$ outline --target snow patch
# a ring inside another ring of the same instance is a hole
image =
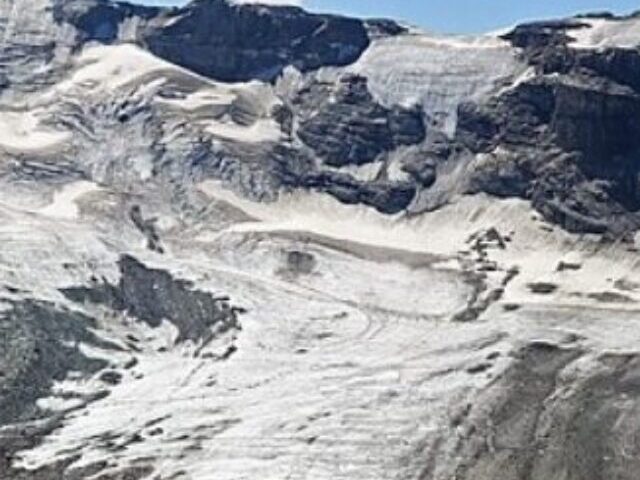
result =
[[[70,137],[70,133],[56,130],[46,125],[43,125],[39,118],[39,111],[35,110],[29,111],[14,111],[8,110],[4,111],[0,110],[0,148],[24,152],[30,152],[46,150],[59,147],[66,142]]]
[[[115,90],[135,82],[140,81],[152,74],[174,73],[194,79],[208,85],[209,80],[194,73],[164,60],[133,44],[124,43],[116,45],[100,45],[90,44],[84,48],[75,60],[76,67],[71,76],[57,86],[56,91],[67,91],[78,87],[82,87],[91,91],[108,90]]]
[[[337,239],[347,240],[364,244],[406,251],[450,255],[462,248],[466,239],[478,230],[503,223],[520,224],[528,220],[532,207],[525,201],[516,199],[494,200],[483,195],[461,197],[453,204],[431,214],[411,217],[404,214],[385,215],[365,206],[345,205],[332,197],[321,193],[301,192],[282,194],[278,201],[271,203],[257,203],[238,196],[215,181],[205,181],[200,186],[201,191],[213,198],[230,203],[258,221],[241,223],[231,226],[230,231],[242,232],[257,231],[295,231],[309,232]],[[451,217],[459,218],[457,222],[450,222]]]
[[[568,30],[568,34],[573,40],[570,44],[571,47],[579,49],[636,48],[640,45],[640,18],[631,18],[627,19],[580,19],[579,23],[588,25],[584,28]]]
[[[205,131],[213,135],[222,139],[250,143],[256,143],[270,141],[277,142],[281,137],[281,132],[279,124],[271,119],[260,119],[250,126],[243,126],[230,121],[226,122],[208,122]]]
[[[87,181],[80,181],[66,185],[60,190],[54,193],[53,203],[43,208],[37,212],[42,215],[64,219],[77,219],[79,216],[79,208],[77,202],[82,196],[88,193],[101,190],[95,183]]]
[[[193,111],[204,107],[211,108],[218,106],[229,106],[236,97],[234,89],[223,85],[212,88],[202,89],[187,95],[183,98],[158,98],[156,102],[189,111]]]

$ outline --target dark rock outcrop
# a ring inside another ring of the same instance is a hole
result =
[[[119,346],[101,339],[93,332],[98,326],[94,319],[49,303],[35,300],[12,301],[11,308],[0,315],[0,470],[3,478],[14,479],[85,478],[62,476],[63,466],[53,467],[40,472],[12,468],[13,455],[20,450],[33,447],[59,426],[63,414],[105,397],[108,393],[107,389],[93,393],[85,394],[67,392],[52,393],[53,383],[64,381],[71,372],[86,379],[109,366],[108,362],[102,359],[90,357],[79,346],[84,345],[107,352],[120,350]],[[76,405],[63,412],[51,412],[38,406],[36,400],[53,395],[77,399]]]
[[[191,282],[174,278],[168,271],[149,268],[133,257],[124,254],[118,262],[121,278],[117,286],[104,281],[91,287],[81,287],[67,288],[62,291],[69,299],[79,302],[87,302],[104,305],[114,310],[124,312],[154,327],[158,327],[164,319],[175,325],[179,332],[176,342],[207,340],[211,338],[213,326],[218,332],[240,328],[238,316],[242,309],[230,306],[227,297],[218,298],[207,292],[194,289]]]
[[[310,117],[303,120],[298,131],[298,135],[304,144],[310,147],[327,165],[338,167],[349,165],[361,165],[374,161],[380,154],[394,150],[400,146],[417,144],[425,140],[426,134],[426,127],[423,120],[423,113],[419,107],[407,109],[400,107],[386,108],[376,102],[368,89],[366,78],[354,75],[349,75],[341,79],[335,91],[325,93],[320,104]],[[305,97],[311,94],[313,87],[305,91],[297,101],[301,103],[305,103]]]
[[[147,240],[147,248],[158,253],[162,253],[164,252],[156,226],[157,219],[155,218],[145,219],[142,214],[142,211],[139,205],[133,205],[129,212],[129,218],[138,230],[144,235]]]
[[[101,339],[90,331],[97,326],[95,320],[78,313],[65,310],[44,302],[26,300],[13,303],[12,308],[0,316],[0,425],[33,419],[43,414],[35,405],[36,400],[46,395],[55,381],[63,381],[69,371],[80,372],[88,376],[108,366],[105,361],[88,357],[78,347],[82,343],[107,350],[118,350],[117,346]]]
[[[636,355],[604,355],[596,360],[599,368],[581,377],[562,372],[585,353],[579,350],[542,343],[533,343],[516,352],[514,364],[495,380],[470,408],[458,429],[460,433],[459,460],[454,477],[461,480],[509,480],[562,478],[568,480],[599,480],[604,478],[635,479],[639,467],[640,444],[638,440],[640,425],[637,420],[637,412],[640,407],[640,361]]]
[[[516,47],[532,50],[550,47],[556,47],[567,44],[571,39],[567,33],[573,30],[584,28],[588,28],[588,24],[581,22],[576,19],[569,19],[565,20],[553,20],[527,23],[516,26],[513,30],[501,37],[509,41]]]
[[[523,48],[523,54],[537,71],[535,76],[482,105],[464,104],[460,106],[456,142],[474,153],[494,152],[498,147],[509,152],[492,162],[484,162],[474,174],[471,181],[472,189],[505,196],[518,196],[532,200],[534,206],[549,220],[575,232],[624,234],[640,225],[637,213],[640,209],[640,92],[637,79],[640,66],[640,57],[636,51],[619,49],[599,51],[569,49],[563,36],[567,29],[587,27],[571,21],[548,24],[530,24],[517,28],[507,37]],[[553,34],[555,40],[533,41],[530,37],[545,37]]]
[[[260,5],[233,5],[223,0],[196,0],[183,9],[172,13],[174,20],[167,26],[150,29],[145,35],[145,42],[153,53],[172,62],[209,77],[226,81],[239,81],[257,78],[269,80],[275,78],[287,65],[293,65],[301,71],[307,71],[330,65],[346,65],[355,61],[369,44],[367,29],[361,21],[338,16],[310,14],[301,9],[293,7],[268,7]]]
[[[162,13],[162,8],[144,6],[121,2],[116,3],[108,0],[77,0],[71,1],[54,2],[53,13],[55,22],[72,24],[79,33],[78,43],[82,44],[88,41],[97,41],[105,43],[109,43],[117,40],[120,27],[124,21],[135,17],[147,21],[153,19]]]
[[[410,182],[377,181],[367,182],[359,181],[347,174],[332,172],[322,172],[315,174],[308,174],[297,180],[297,185],[325,192],[330,194],[345,204],[362,204],[373,207],[381,213],[390,214],[396,214],[406,209],[416,195],[417,187]]]
[[[326,66],[338,66],[352,64],[368,46],[370,41],[367,25],[360,20],[332,15],[311,14],[297,7],[234,4],[225,0],[196,0],[181,8],[168,9],[139,6],[106,0],[83,0],[72,2],[58,2],[55,8],[55,21],[72,24],[79,31],[79,42],[94,40],[109,43],[117,40],[120,27],[125,20],[135,18],[138,23],[136,35],[139,41],[157,56],[202,75],[221,81],[244,81],[254,79],[271,80],[278,76],[286,66],[291,65],[304,72]],[[385,31],[392,31],[388,24]]]

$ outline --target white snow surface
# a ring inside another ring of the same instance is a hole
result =
[[[282,136],[279,124],[271,119],[261,119],[249,126],[243,126],[231,121],[220,121],[208,122],[204,130],[222,139],[251,143],[257,142],[278,141]]]
[[[61,147],[68,141],[70,137],[68,132],[60,131],[50,126],[43,125],[39,119],[37,111],[4,111],[0,110],[0,149],[4,148],[13,151],[35,152],[35,151]]]
[[[233,223],[164,230],[163,241],[171,247],[165,256],[130,248],[136,233],[124,225],[118,238],[92,225],[92,212],[101,212],[108,195],[88,184],[72,184],[57,193],[54,205],[66,205],[82,197],[83,209],[73,222],[7,206],[2,208],[0,275],[45,297],[68,304],[54,288],[84,284],[90,275],[103,275],[115,282],[115,252],[124,245],[149,267],[168,269],[177,277],[193,281],[197,288],[231,296],[232,303],[248,309],[240,318],[243,330],[222,335],[209,345],[175,344],[176,330],[166,322],[156,330],[126,316],[109,314],[88,305],[80,308],[99,318],[98,335],[124,346],[129,335],[139,338],[139,350],[105,351],[82,346],[87,355],[106,359],[123,377],[106,398],[64,414],[63,425],[33,449],[20,451],[14,465],[32,469],[78,454],[77,467],[106,459],[112,472],[151,459],[155,475],[199,480],[282,479],[418,479],[430,444],[441,434],[455,438],[448,416],[458,403],[465,404],[492,379],[466,372],[493,352],[505,353],[492,369],[494,375],[509,364],[508,352],[519,342],[534,339],[558,339],[577,331],[591,348],[623,352],[640,342],[640,332],[634,325],[633,305],[604,304],[575,295],[612,289],[612,279],[640,282],[640,268],[627,251],[548,229],[523,201],[501,201],[482,196],[460,198],[453,204],[419,219],[383,216],[364,209],[342,206],[317,195],[296,195],[268,205],[247,202],[209,181],[199,187],[210,200],[214,219],[226,211],[242,212]],[[517,267],[521,270],[500,301],[475,323],[451,322],[451,316],[465,307],[473,292],[464,275],[470,259],[469,236],[492,227],[513,238],[506,249],[489,250],[489,258],[501,267],[486,280],[500,285],[505,269]],[[57,384],[51,397],[41,399],[39,405],[60,411],[76,406],[70,393],[92,393],[104,387],[98,378],[69,378]],[[311,254],[316,262],[309,273],[292,270],[286,260],[290,251]],[[537,280],[558,283],[559,291],[548,297],[534,297],[526,285]],[[559,260],[581,264],[581,271],[557,271]],[[502,304],[516,301],[524,307],[517,314],[503,311]],[[238,350],[226,360],[218,359],[231,344]],[[115,452],[104,449],[105,438],[122,447]],[[123,368],[134,356],[138,362],[132,369]],[[57,258],[44,254],[56,245]],[[195,236],[205,226],[210,233]]]
[[[480,100],[492,93],[526,69],[517,58],[517,52],[510,44],[492,35],[473,37],[437,36],[424,33],[415,33],[395,37],[375,40],[357,63],[348,68],[369,78],[369,87],[375,97],[385,105],[422,105],[431,119],[450,135],[454,132],[457,119],[455,110],[462,101]]]
[[[116,89],[144,76],[163,69],[176,70],[181,70],[180,68],[162,60],[132,44],[123,44],[115,46],[99,45],[85,47],[76,61],[78,66],[67,82],[60,85],[61,89],[80,84],[100,88]]]
[[[279,125],[270,117],[271,108],[277,101],[269,87],[255,82],[226,84],[209,80],[159,58],[133,44],[123,43],[115,45],[101,45],[89,44],[77,55],[71,59],[63,79],[54,85],[16,97],[9,97],[0,103],[0,148],[15,153],[52,152],[69,147],[73,136],[87,134],[81,126],[79,132],[72,131],[67,123],[63,124],[58,117],[59,109],[68,102],[82,108],[84,103],[94,102],[97,97],[116,98],[128,95],[135,99],[147,98],[159,106],[182,109],[185,115],[193,116],[192,127],[199,127],[203,132],[219,139],[254,143],[279,140],[281,136]],[[238,124],[227,116],[229,106],[241,96],[248,98],[255,103],[257,117],[255,122],[247,126]],[[173,85],[187,85],[190,90],[180,98],[167,98],[158,94],[165,87],[174,89]]]
[[[76,201],[84,195],[99,189],[95,183],[86,181],[80,181],[66,185],[60,190],[54,193],[53,202],[40,210],[39,213],[43,215],[48,216],[66,219],[77,219],[79,215],[79,208]]]
[[[624,48],[631,49],[640,47],[640,18],[617,19],[579,19],[578,23],[586,25],[584,28],[572,29],[567,34],[574,39],[569,45],[574,48],[589,49]]]

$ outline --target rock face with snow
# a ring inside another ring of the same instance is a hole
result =
[[[504,37],[522,49],[522,54],[537,74],[509,92],[484,105],[464,106],[460,136],[464,144],[475,153],[492,151],[500,144],[512,146],[516,154],[506,172],[507,178],[501,179],[493,193],[500,193],[506,183],[514,190],[505,193],[531,198],[535,206],[550,219],[574,231],[601,233],[607,231],[620,233],[637,229],[638,192],[640,163],[636,160],[640,149],[638,123],[640,112],[637,77],[640,56],[637,49],[617,48],[613,45],[598,49],[574,47],[573,31],[578,36],[597,27],[581,19],[566,22],[533,24],[519,27]],[[501,176],[494,163],[479,179],[479,188],[492,192],[495,177]],[[636,23],[635,19],[614,19],[608,21],[625,29]]]
[[[429,35],[385,20],[368,21],[308,13],[299,8],[233,4],[222,0],[198,0],[180,8],[153,8],[99,0],[0,0],[0,477],[13,480],[272,479],[568,480],[635,479],[639,470],[640,272],[636,244],[640,204],[640,18],[600,14],[521,25],[505,33],[468,38]]]
[[[252,79],[274,79],[286,66],[293,65],[303,72],[327,65],[344,65],[352,63],[370,45],[366,25],[359,20],[327,15],[312,15],[298,8],[286,7],[271,9],[258,5],[233,5],[224,0],[204,0],[194,1],[185,7],[168,10],[112,3],[104,0],[86,0],[79,2],[58,2],[53,12],[59,24],[72,24],[77,30],[81,41],[94,40],[109,42],[117,41],[127,29],[154,54],[202,75],[222,81],[244,81]]]
[[[325,164],[335,167],[343,167],[351,164],[361,165],[373,162],[384,152],[392,151],[403,145],[414,145],[422,142],[425,138],[425,127],[420,108],[406,109],[398,108],[388,109],[375,102],[367,86],[367,81],[365,77],[350,76],[341,79],[336,92],[313,84],[292,102],[304,113],[298,116],[301,122],[298,135],[303,143],[312,149],[314,155],[323,160]]]

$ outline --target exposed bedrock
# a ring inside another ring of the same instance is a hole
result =
[[[366,78],[354,75],[348,75],[340,80],[335,92],[316,100],[321,102],[311,116],[302,119],[298,134],[303,143],[310,147],[327,165],[338,167],[349,165],[361,165],[374,161],[382,153],[394,150],[400,146],[417,144],[425,140],[426,132],[422,111],[419,107],[409,108],[396,107],[386,108],[376,102],[369,91]],[[314,100],[304,98],[314,91],[310,88],[301,94],[296,101],[301,103]]]
[[[324,172],[316,174],[307,174],[298,180],[299,185],[331,194],[340,201],[346,204],[361,204],[372,207],[382,213],[389,214],[395,214],[404,210],[409,206],[416,194],[416,186],[410,182],[377,181],[367,182],[358,181],[348,174],[329,172]]]
[[[423,112],[417,107],[409,108],[400,107],[386,108],[376,101],[369,91],[366,79],[360,76],[347,74],[335,84],[310,78],[292,91],[285,105],[278,105],[276,118],[289,140],[285,143],[268,143],[257,145],[230,144],[226,146],[223,160],[212,159],[205,173],[215,175],[224,168],[228,174],[239,180],[240,189],[255,197],[268,200],[277,197],[278,188],[303,188],[324,192],[344,203],[366,205],[386,214],[395,214],[406,209],[414,199],[419,186],[431,184],[435,175],[433,162],[423,155],[420,147],[426,136],[426,129]],[[384,174],[383,163],[404,147],[414,147],[412,151],[403,153],[402,164],[403,176],[391,178]],[[371,163],[380,173],[371,177],[358,176],[350,167],[358,167]]]
[[[114,310],[124,312],[156,328],[165,320],[171,322],[179,331],[177,342],[190,340],[198,341],[211,339],[213,327],[219,333],[231,329],[240,329],[238,315],[243,309],[231,306],[226,296],[216,297],[209,293],[194,289],[190,281],[175,279],[170,273],[164,270],[149,268],[133,257],[124,254],[118,262],[121,277],[117,286],[104,281],[91,287],[77,287],[64,289],[63,293],[72,300],[104,305]]]
[[[328,65],[346,65],[355,61],[369,44],[368,34],[364,24],[359,20],[327,15],[314,15],[297,8],[287,7],[271,8],[268,15],[264,15],[264,6],[233,5],[219,0],[199,0],[189,5],[186,11],[176,12],[176,20],[169,26],[150,31],[145,38],[150,50],[161,57],[197,72],[220,80],[235,81],[255,78],[272,79],[287,65],[292,65],[302,71],[306,71]]]
[[[519,85],[484,105],[464,104],[459,108],[459,121],[456,140],[473,152],[493,155],[492,159],[482,162],[472,176],[471,188],[503,196],[519,196],[530,199],[547,218],[571,231],[599,233],[611,232],[618,234],[637,228],[638,222],[636,213],[640,207],[639,177],[640,169],[640,96],[631,86],[618,83],[602,73],[578,67],[575,72],[550,76],[540,75]],[[603,56],[598,61],[600,68],[610,59],[615,76],[622,75],[616,69],[616,55]]]
[[[118,346],[102,340],[89,330],[97,326],[95,320],[86,316],[60,308],[48,303],[36,301],[21,301],[13,304],[11,309],[0,316],[0,425],[23,420],[29,420],[41,415],[35,405],[35,401],[49,391],[54,381],[62,381],[71,370],[91,374],[107,366],[107,362],[87,357],[79,348],[80,343],[108,350],[117,350]]]
[[[509,41],[516,47],[526,49],[533,51],[548,47],[556,47],[565,45],[570,42],[571,38],[569,34],[573,31],[589,27],[588,25],[576,19],[561,20],[537,21],[519,25],[502,37]]]
[[[269,7],[261,5],[241,5],[221,0],[196,0],[182,8],[164,9],[136,6],[99,0],[84,0],[80,2],[59,2],[56,7],[56,20],[61,23],[69,23],[78,29],[83,40],[115,41],[122,35],[125,22],[137,22],[129,26],[135,38],[160,57],[205,76],[224,81],[244,81],[254,79],[273,80],[289,64],[303,72],[331,65],[338,66],[353,63],[370,44],[368,26],[360,20],[331,15],[311,14],[297,7]],[[378,27],[387,33],[394,30],[381,23]]]
[[[61,415],[47,410],[36,403],[38,399],[49,396],[54,383],[64,381],[72,371],[77,378],[86,379],[108,366],[108,361],[88,356],[79,346],[83,345],[106,352],[119,350],[118,345],[100,339],[92,330],[98,327],[94,319],[49,303],[33,300],[12,302],[11,308],[0,315],[0,472],[11,476],[5,478],[18,479],[61,478],[49,472],[50,476],[35,476],[24,471],[25,476],[10,468],[13,454],[19,450],[32,447],[59,425]],[[107,389],[86,394],[73,393],[69,398],[76,398],[76,409],[108,395]]]
[[[637,355],[602,355],[596,358],[576,348],[564,348],[544,343],[531,343],[514,354],[513,364],[490,385],[482,395],[452,418],[460,438],[454,454],[457,458],[450,478],[461,480],[543,480],[560,478],[568,480],[634,479],[640,466],[640,423],[637,418],[640,407],[640,360]],[[424,472],[423,479],[435,479],[435,468],[431,467]]]
[[[102,0],[84,0],[66,1],[52,0],[54,20],[61,24],[67,23],[72,25],[77,29],[80,43],[88,41],[112,42],[118,40],[123,22],[131,19],[149,21],[161,14],[161,8],[129,4],[124,2],[118,3]]]

